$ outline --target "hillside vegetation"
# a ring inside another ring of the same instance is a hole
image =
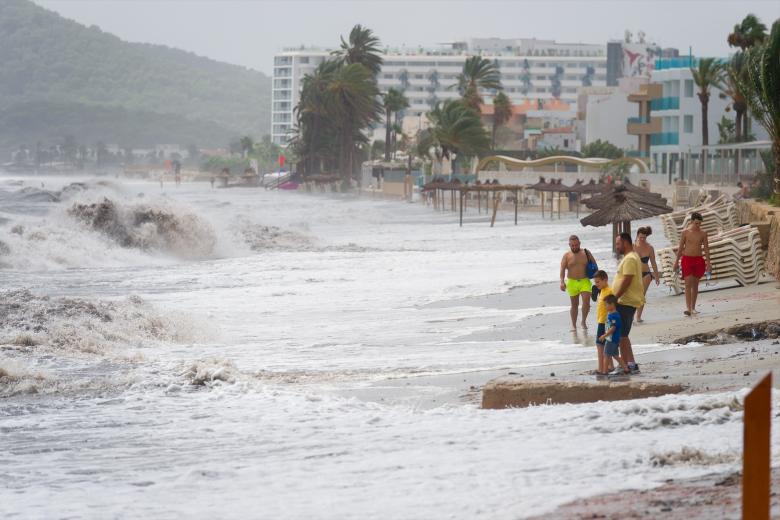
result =
[[[70,111],[85,136],[99,134],[105,142],[119,142],[121,137],[142,145],[145,140],[143,120],[157,124],[166,119],[152,116],[169,116],[171,134],[165,141],[186,143],[191,137],[183,127],[188,120],[196,127],[195,137],[211,141],[202,145],[224,144],[232,137],[243,134],[259,136],[268,132],[270,124],[270,79],[261,72],[219,62],[165,46],[125,42],[93,26],[88,28],[42,8],[26,0],[3,0],[0,4],[0,112],[5,115],[0,133],[0,144],[12,142],[17,128],[7,126],[9,114],[18,114],[23,108],[55,106]],[[36,112],[41,130],[49,127],[45,109]],[[117,115],[114,129],[107,117]],[[35,133],[34,127],[25,131]],[[61,121],[61,110],[56,117]]]

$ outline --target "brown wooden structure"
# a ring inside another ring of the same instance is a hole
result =
[[[742,520],[770,520],[771,470],[771,409],[772,375],[770,371],[750,392],[746,397],[744,403],[743,464],[742,493]]]

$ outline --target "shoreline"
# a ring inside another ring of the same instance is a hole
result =
[[[699,297],[700,316],[686,317],[682,314],[683,295],[665,295],[662,290],[649,290],[644,324],[634,324],[631,335],[633,345],[647,345],[647,350],[636,357],[643,373],[628,378],[639,383],[649,382],[684,385],[683,393],[696,393],[735,390],[750,386],[766,371],[777,369],[780,352],[780,340],[734,341],[716,345],[700,344],[676,345],[675,340],[696,334],[709,333],[736,325],[780,320],[780,292],[776,281],[768,279],[758,285],[745,287],[734,285],[703,287]],[[583,346],[583,361],[558,362],[496,370],[474,371],[452,374],[413,376],[370,383],[366,387],[336,392],[363,400],[391,404],[409,404],[422,409],[448,405],[480,405],[483,387],[492,380],[595,383],[595,315],[593,309],[589,318],[591,325],[587,332],[570,333],[568,310],[545,314],[543,321],[537,316],[528,316],[459,337],[458,341],[498,342],[512,340],[557,340]],[[562,306],[565,302],[555,282],[511,289],[507,292],[427,304],[431,307],[486,307],[504,310]],[[780,377],[774,377],[774,386],[780,389]]]

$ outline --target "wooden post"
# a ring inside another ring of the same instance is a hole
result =
[[[493,192],[493,210],[491,220],[491,228],[494,227],[498,206],[498,201],[497,192]]]
[[[771,407],[772,375],[770,371],[750,392],[746,397],[744,403],[743,464],[742,497],[742,520],[770,520],[771,468]]]
[[[560,221],[561,215],[561,194],[559,191],[558,196],[558,217]]]
[[[514,211],[515,209],[514,216],[514,224],[517,225],[518,219],[518,203],[519,205],[518,198],[518,190],[516,189],[514,190],[515,200],[515,204]]]
[[[538,193],[542,194],[541,195],[541,206],[542,214],[543,220],[545,216],[544,201],[544,195],[546,193],[542,191]]]
[[[481,192],[479,191],[477,191],[478,207],[478,214],[481,214]]]

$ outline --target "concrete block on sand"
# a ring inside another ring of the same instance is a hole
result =
[[[581,382],[573,381],[526,381],[511,377],[503,377],[488,381],[483,390],[482,409],[499,409],[513,407],[525,407],[533,405],[625,400],[651,397],[682,392],[685,386],[679,384],[671,384],[652,382],[626,381]]]

